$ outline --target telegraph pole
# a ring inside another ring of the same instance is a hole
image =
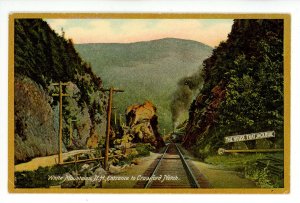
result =
[[[124,92],[124,90],[115,89],[112,87],[109,89],[102,89],[103,92],[109,92],[108,104],[107,111],[107,124],[106,133],[105,150],[104,168],[106,170],[108,170],[108,163],[109,145],[110,136],[111,122],[112,104],[113,97],[113,93],[116,92]]]
[[[59,147],[58,162],[59,164],[63,163],[62,154],[62,129],[63,125],[62,118],[62,97],[65,96],[70,96],[67,94],[62,93],[62,86],[66,86],[70,84],[68,83],[64,83],[60,82],[58,83],[51,83],[51,85],[55,86],[59,86],[59,93],[52,94],[52,96],[58,96],[59,98],[59,143],[58,141]]]

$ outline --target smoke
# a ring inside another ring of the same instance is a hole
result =
[[[195,95],[195,94],[203,84],[202,69],[192,75],[184,78],[180,79],[177,85],[177,88],[173,95],[171,103],[171,111],[172,115],[173,129],[179,124],[178,120],[182,113],[184,113],[188,111],[191,103]]]

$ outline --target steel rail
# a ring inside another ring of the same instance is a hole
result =
[[[192,188],[200,188],[200,184],[198,182],[191,169],[187,163],[182,153],[176,143],[175,145],[176,149],[178,153],[182,164],[185,171],[187,175],[187,177]],[[167,151],[169,148],[170,144],[168,144],[163,154],[156,165],[155,168],[150,177],[151,177],[156,174],[159,169]],[[145,188],[150,188],[152,184],[153,180],[150,178],[145,185]]]
[[[176,143],[175,145],[178,152],[184,167],[187,173],[188,177],[188,178],[193,188],[200,188],[200,184],[198,182],[196,178],[192,172],[191,168],[190,168],[185,159],[178,146],[177,145]]]
[[[165,155],[169,147],[169,143],[166,147],[166,148],[163,154],[155,167],[155,169],[152,173],[150,177],[151,178],[154,174],[155,176],[155,174],[158,170]],[[149,188],[150,187],[152,183],[152,179],[149,179],[146,184],[145,187],[145,188]]]

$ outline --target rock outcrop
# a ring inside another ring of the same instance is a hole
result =
[[[132,135],[132,142],[136,142],[149,143],[153,146],[157,148],[157,149],[164,146],[165,145],[163,140],[158,131],[158,118],[156,114],[156,108],[150,101],[146,101],[144,104],[140,105],[133,105],[128,107],[126,111],[126,123],[128,127],[128,133]]]
[[[219,147],[230,147],[224,141],[224,137],[231,135],[235,135],[275,130],[277,145],[283,146],[284,140],[284,65],[283,37],[284,25],[283,20],[277,19],[238,19],[233,22],[232,29],[226,41],[221,43],[213,51],[212,55],[203,62],[203,72],[204,84],[189,110],[189,117],[185,136],[183,140],[183,146],[188,149],[193,148],[197,155],[204,158],[211,154],[216,154]],[[255,148],[255,141],[249,141],[245,143],[249,149]]]
[[[59,97],[51,95],[58,93],[59,89],[54,83],[63,82],[68,84],[63,86],[63,92],[69,95],[63,98],[63,119],[63,151],[76,149],[89,148],[95,148],[103,140],[105,135],[107,96],[100,90],[102,87],[102,82],[101,78],[95,75],[90,65],[83,61],[74,48],[72,40],[68,40],[54,32],[44,20],[40,19],[18,19],[15,21],[14,48],[14,95],[14,127],[15,163],[25,162],[36,157],[58,154],[59,103]],[[70,125],[70,120],[74,121]],[[72,127],[72,137],[70,134]]]
[[[195,111],[190,113],[190,121],[186,128],[186,135],[183,140],[183,145],[187,148],[192,146],[196,142],[200,135],[205,136],[213,125],[216,123],[218,114],[218,109],[221,103],[224,99],[226,94],[224,84],[222,81],[211,90],[211,96],[209,97],[205,95],[198,95],[193,104],[192,105],[192,109],[195,109]],[[205,103],[208,106],[204,106]],[[202,111],[198,111],[199,108]]]

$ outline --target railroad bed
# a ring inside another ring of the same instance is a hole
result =
[[[174,143],[169,143],[166,148],[162,156],[155,160],[145,173],[143,174],[144,180],[139,180],[135,186],[135,188],[198,188],[209,187],[209,183],[199,171],[185,159],[178,146]],[[144,179],[149,178],[146,180]]]

